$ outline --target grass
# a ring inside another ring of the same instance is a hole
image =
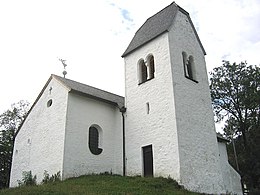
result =
[[[114,175],[89,175],[76,178],[72,178],[61,182],[57,182],[34,186],[26,186],[9,189],[0,190],[0,195],[4,194],[5,195],[11,194],[28,195],[60,195],[83,194],[88,194],[93,195],[97,194],[102,195],[108,194],[129,195],[142,194],[140,195],[151,194],[158,194],[163,195],[163,194],[186,195],[196,195],[197,193],[190,192],[183,189],[172,179],[160,178],[154,178],[132,177],[125,177]]]

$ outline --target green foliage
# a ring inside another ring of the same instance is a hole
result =
[[[214,69],[210,74],[211,75],[210,82],[210,88],[214,111],[218,121],[222,120],[225,116],[229,116],[226,125],[227,135],[234,133],[228,131],[228,128],[230,125],[237,135],[238,134],[246,132],[251,125],[259,125],[260,97],[260,68],[256,66],[248,66],[245,61],[238,64],[235,63],[231,64],[227,61],[224,61],[223,65]]]
[[[37,177],[36,176],[36,175],[33,176],[31,171],[25,171],[21,174],[23,174],[22,179],[22,181],[18,180],[18,185],[21,186],[27,186],[31,185],[30,186],[38,184],[36,182]]]
[[[252,189],[249,193],[249,195],[259,195],[260,193],[260,189]]]
[[[243,179],[251,188],[260,188],[260,68],[257,66],[247,65],[246,61],[239,64],[233,63],[232,65],[229,61],[224,61],[222,66],[216,68],[211,72],[210,85],[212,104],[217,121],[225,120],[224,135],[230,139],[234,139],[237,153],[240,172]],[[232,143],[228,147],[228,151],[231,163],[235,166]]]
[[[247,183],[247,185],[250,189],[252,192],[252,189],[256,189],[260,190],[260,134],[259,129],[251,129],[249,133],[248,134],[248,140],[250,151],[246,150],[243,144],[243,140],[242,136],[238,136],[234,139],[237,155],[240,173],[243,179],[243,181]],[[228,154],[230,163],[235,167],[235,160],[233,148],[232,143],[230,143],[227,148],[228,150]]]
[[[45,170],[44,173],[44,177],[42,181],[42,184],[44,184],[56,182],[61,181],[61,178],[60,171],[59,171],[53,175],[50,176],[48,172]]]
[[[27,186],[11,189],[7,189],[0,191],[0,195],[3,194],[7,195],[10,194],[32,194],[30,195],[37,194],[94,194],[104,195],[111,194],[143,194],[141,195],[159,194],[164,195],[164,194],[187,195],[194,195],[199,194],[183,190],[174,180],[165,178],[155,178],[133,177],[124,177],[116,175],[103,174],[101,175],[91,175],[83,176],[76,178],[72,178],[61,182],[53,183],[48,183],[44,185],[34,186]]]
[[[9,186],[9,181],[11,166],[12,160],[13,148],[16,132],[17,132],[19,127],[24,119],[27,113],[29,107],[29,103],[25,101],[21,101],[17,103],[12,105],[11,108],[0,115],[0,189],[4,188]]]

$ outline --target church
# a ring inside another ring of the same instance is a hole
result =
[[[216,135],[205,60],[206,53],[188,13],[174,2],[149,18],[145,22],[137,31],[123,54],[125,69],[125,98],[85,84],[55,75],[51,75],[27,115],[16,136],[14,147],[10,183],[10,188],[18,185],[17,180],[21,180],[23,171],[32,171],[32,174],[37,176],[37,182],[41,183],[45,169],[50,175],[60,172],[62,180],[72,177],[88,174],[108,172],[125,176],[163,177],[172,178],[189,190],[209,194],[242,194],[240,176],[228,163],[225,139]]]

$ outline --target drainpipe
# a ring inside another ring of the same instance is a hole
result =
[[[125,150],[125,118],[124,113],[126,112],[126,108],[124,106],[120,108],[120,111],[122,115],[122,119],[123,131],[123,176],[126,176],[126,165]]]

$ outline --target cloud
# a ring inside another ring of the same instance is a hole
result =
[[[5,19],[1,22],[0,41],[0,51],[1,55],[0,64],[4,64],[0,74],[0,83],[10,82],[2,86],[3,90],[7,95],[0,96],[0,113],[3,105],[8,105],[21,99],[26,99],[32,102],[51,73],[62,75],[63,68],[57,58],[58,57],[68,60],[68,77],[75,80],[116,93],[123,95],[124,87],[123,61],[120,56],[123,52],[140,26],[150,17],[172,2],[172,0],[153,1],[149,0],[115,0],[95,1],[91,2],[83,0],[74,1],[48,0],[41,2],[30,0],[0,1],[0,17]],[[260,0],[220,0],[216,1],[202,0],[179,0],[178,5],[189,12],[204,47],[207,53],[206,58],[208,70],[221,65],[223,59],[234,61],[247,60],[249,64],[259,64],[260,38]],[[11,83],[10,74],[14,78]]]
[[[130,22],[133,22],[133,19],[131,18],[128,10],[121,8],[119,8],[124,19]]]
[[[131,14],[129,10],[124,8],[124,6],[118,2],[116,4],[112,2],[106,2],[109,4],[111,11],[110,18],[111,16],[112,12],[114,16],[112,16],[112,17],[114,21],[112,22],[117,22],[117,24],[116,28],[113,28],[113,30],[117,36],[121,31],[122,34],[125,30],[127,31],[131,30],[134,25],[134,20],[131,16]]]
[[[209,72],[214,67],[222,65],[222,60],[228,60],[232,62],[238,62],[246,60],[250,63],[255,64],[259,63],[254,56],[258,56],[255,48],[259,48],[260,36],[260,30],[259,26],[260,22],[260,0],[228,0],[230,1],[222,0],[216,1],[200,0],[196,1],[196,4],[192,4],[190,0],[184,0],[180,5],[190,13],[193,22],[197,30],[203,45],[207,53],[206,59]]]

